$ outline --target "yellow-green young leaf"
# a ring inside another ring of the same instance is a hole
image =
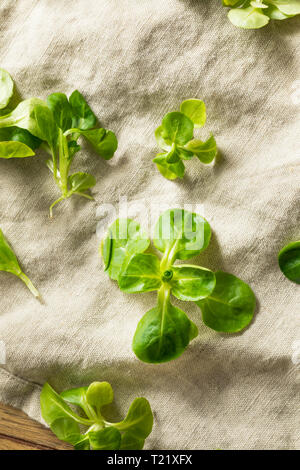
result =
[[[121,434],[116,428],[112,427],[108,427],[98,431],[93,432],[89,432],[89,438],[92,449],[97,450],[119,450],[121,443]]]
[[[271,4],[272,4],[278,8],[282,13],[286,15],[293,16],[299,14],[300,14],[300,0],[269,0]]]
[[[0,228],[0,271],[5,271],[13,274],[20,278],[26,285],[31,292],[35,297],[39,297],[39,293],[25,273],[23,273],[18,262],[17,258],[9,244],[5,238],[3,233]]]
[[[300,284],[300,241],[296,241],[287,245],[279,252],[278,259],[280,268],[283,273],[290,281]]]
[[[111,278],[117,281],[122,268],[133,254],[142,253],[148,248],[150,241],[145,233],[141,229],[139,224],[130,219],[118,219],[108,228],[108,233],[101,244],[102,246],[102,257],[104,253],[103,250],[106,245],[107,247],[107,237],[111,238],[111,248],[109,265],[107,269],[109,275]],[[105,265],[107,268],[107,257],[105,252]]]
[[[180,107],[180,111],[190,119],[193,123],[195,128],[199,128],[203,127],[206,121],[206,109],[205,104],[203,101],[196,99],[189,99],[182,102]]]
[[[81,192],[91,188],[91,187],[95,186],[96,182],[95,177],[87,173],[79,172],[68,177],[68,181],[71,187],[72,192]]]
[[[164,129],[162,125],[160,125],[155,131],[155,136],[158,146],[163,150],[167,152],[169,152],[172,146],[172,142],[165,136]]]
[[[84,408],[86,401],[86,392],[88,387],[80,387],[78,388],[72,389],[64,391],[60,394],[61,398],[62,398],[69,403],[79,406],[82,408]]]
[[[180,159],[178,162],[174,163],[168,163],[167,160],[167,154],[158,154],[153,160],[156,164],[158,169],[162,175],[166,178],[170,180],[174,180],[178,177],[181,178],[183,177],[185,172],[185,168],[183,163]]]
[[[8,72],[3,69],[0,68],[0,109],[2,109],[6,107],[9,102],[11,97],[12,97],[14,84],[12,79]]]
[[[3,271],[9,272],[18,276],[22,273],[19,263],[15,254],[4,236],[4,235],[1,229],[0,230],[0,270]]]
[[[211,230],[207,221],[200,215],[179,209],[173,209],[165,212],[161,215],[155,227],[154,236],[154,244],[158,250],[165,253],[165,257],[169,258],[169,264],[173,264],[175,259],[185,260],[191,258],[204,250],[208,246],[211,235]]]
[[[89,421],[87,419],[79,417],[67,404],[63,398],[58,394],[55,391],[47,382],[43,387],[40,397],[41,413],[43,418],[50,427],[55,421],[63,419],[69,419],[73,420],[77,423],[85,424],[89,425]]]
[[[0,158],[8,159],[15,158],[23,158],[30,157],[35,155],[34,151],[31,148],[24,144],[20,142],[14,141],[3,141],[5,142],[0,142]]]
[[[114,397],[113,390],[111,386],[108,382],[93,382],[88,388],[86,394],[86,398],[89,404],[96,407],[98,409],[105,405],[112,403]]]
[[[284,20],[289,18],[291,16],[286,15],[279,10],[278,8],[273,5],[269,5],[267,10],[265,12],[270,19],[279,20]]]
[[[188,265],[181,265],[177,266],[172,266],[171,270],[173,274],[172,278],[170,282],[172,289],[172,294],[180,300],[187,301],[195,301],[200,300],[208,296],[213,292],[216,283],[215,274],[211,271],[207,269],[196,266]]]
[[[166,159],[167,163],[177,163],[180,159],[180,157],[176,147],[174,143],[171,149],[166,155]]]
[[[217,154],[217,147],[215,139],[213,135],[211,135],[209,139],[207,141],[203,142],[201,140],[195,139],[190,141],[185,147],[186,149],[196,155],[202,163],[207,164],[211,163],[213,161]]]
[[[201,309],[204,323],[211,328],[217,331],[231,333],[237,332],[245,328],[252,320],[254,314],[256,302],[254,294],[250,287],[243,281],[231,274],[219,271],[215,273],[216,277],[216,285],[214,290],[211,295],[203,300],[195,302]]]
[[[266,15],[259,9],[251,7],[243,9],[238,8],[230,10],[228,14],[228,17],[232,23],[236,26],[246,29],[258,29],[265,26],[269,23],[269,17]]]
[[[120,289],[125,292],[130,293],[146,292],[158,290],[160,288],[161,284],[160,262],[156,255],[149,254],[137,254],[132,256],[124,269],[120,273],[118,281]]]
[[[149,401],[142,397],[134,400],[130,406],[126,418],[122,421],[112,425],[120,431],[124,431],[129,432],[133,435],[140,439],[146,439],[149,434],[151,433],[153,425],[153,416]]]
[[[193,122],[186,116],[180,112],[172,112],[165,115],[163,119],[162,124],[164,138],[173,143],[180,145],[184,145],[193,138],[193,134],[194,126]]]

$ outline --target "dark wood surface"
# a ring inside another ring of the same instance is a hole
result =
[[[0,450],[70,450],[73,448],[65,443],[59,441],[53,433],[42,425],[31,419],[21,411],[5,405],[0,404]]]

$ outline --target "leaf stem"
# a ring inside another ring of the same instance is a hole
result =
[[[31,292],[36,298],[40,297],[40,294],[31,281],[25,273],[21,272],[18,276],[26,285]]]
[[[50,215],[50,218],[54,217],[53,216],[53,210],[54,206],[60,202],[65,199],[65,196],[62,196],[59,198],[51,204],[49,211]]]

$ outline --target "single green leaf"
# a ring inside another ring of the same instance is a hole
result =
[[[108,160],[112,158],[118,146],[118,142],[116,136],[112,131],[108,131],[102,128],[98,128],[100,129],[95,129],[83,131],[80,132],[88,141],[99,156],[100,156],[106,160]]]
[[[265,14],[271,19],[278,20],[282,20],[287,19],[291,16],[286,15],[279,10],[278,8],[273,5],[268,5],[268,9],[266,11],[265,9]]]
[[[174,143],[171,149],[166,155],[166,161],[168,164],[172,164],[176,163],[180,161],[180,157],[176,147]]]
[[[94,432],[89,432],[89,438],[92,449],[97,450],[116,450],[120,449],[121,441],[121,434],[116,428],[112,427],[108,427],[101,430]]]
[[[155,227],[154,238],[154,244],[159,251],[164,252],[170,264],[172,264],[176,258],[183,260],[189,259],[203,251],[208,246],[211,235],[211,230],[207,221],[199,215],[180,209],[172,209],[165,212],[161,215]]]
[[[280,10],[283,14],[293,16],[299,14],[300,14],[300,0],[267,0],[269,1],[267,2],[272,4]]]
[[[42,416],[45,421],[51,427],[54,422],[61,419],[67,419],[73,420],[78,423],[89,425],[92,424],[89,420],[78,416],[67,404],[63,398],[58,394],[55,391],[47,382],[43,387],[40,397],[41,411]]]
[[[203,101],[196,99],[189,99],[182,102],[180,107],[180,111],[190,119],[193,123],[195,128],[199,128],[203,127],[206,121],[206,109],[205,104]]]
[[[68,418],[59,418],[51,423],[50,427],[53,433],[61,440],[69,443],[75,445],[82,437],[80,433],[80,428],[78,423],[72,419]]]
[[[217,154],[217,147],[215,139],[213,135],[211,135],[209,139],[207,141],[203,142],[200,140],[195,139],[190,141],[185,147],[188,150],[197,156],[202,163],[207,164],[211,163],[216,156]]]
[[[100,253],[102,256],[104,267],[104,271],[108,271],[107,270],[109,267],[111,261],[112,251],[112,240],[110,232],[108,232],[108,235],[102,240],[100,248],[101,248],[101,253]]]
[[[19,128],[14,126],[12,127],[4,128],[0,128],[0,141],[11,141],[20,142],[26,145],[32,149],[33,150],[37,149],[41,144],[42,142],[40,139],[34,136],[28,131],[25,129]]]
[[[19,263],[15,254],[5,238],[3,233],[1,229],[0,230],[0,270],[3,271],[9,272],[18,276],[22,273]]]
[[[146,292],[158,290],[161,284],[160,262],[156,255],[142,253],[133,255],[128,262],[124,270],[122,270],[119,276],[118,281],[120,289],[125,292],[130,293]]]
[[[63,391],[60,395],[61,398],[69,403],[79,406],[84,409],[86,402],[86,394],[88,387],[80,387],[78,388],[71,389],[69,390]]]
[[[64,132],[72,127],[72,109],[66,95],[62,93],[53,93],[47,97],[47,103],[53,114],[54,119],[58,127],[64,131]]]
[[[91,188],[91,187],[95,186],[96,182],[95,178],[91,175],[86,173],[80,172],[73,174],[68,177],[68,181],[71,188],[71,191],[75,193],[77,192],[81,192]]]
[[[107,246],[107,237],[111,239],[111,248],[109,265],[107,268],[107,255],[105,251],[105,266],[111,279],[118,280],[119,275],[123,266],[133,254],[142,253],[149,247],[150,241],[145,233],[141,229],[139,224],[130,219],[118,219],[109,227],[107,236],[105,237],[101,244],[101,253],[103,257],[103,248]]]
[[[138,437],[133,434],[130,433],[130,431],[128,431],[123,434],[122,433],[120,450],[142,450],[144,446],[145,440]]]
[[[114,397],[113,390],[111,386],[108,382],[93,382],[88,388],[86,394],[87,401],[90,405],[94,406],[98,409],[105,405],[112,403]]]
[[[147,363],[163,363],[177,358],[185,351],[191,339],[195,337],[197,333],[197,328],[188,318],[184,312],[170,303],[168,296],[159,301],[158,306],[148,311],[142,318],[138,324],[133,340],[133,351],[140,360]]]
[[[231,22],[236,26],[246,29],[257,29],[263,27],[269,23],[269,17],[262,13],[260,9],[255,8],[251,7],[243,9],[236,8],[229,11],[228,16]]]
[[[300,284],[300,241],[296,241],[287,245],[279,252],[278,259],[280,268],[284,275],[290,280],[295,283]]]
[[[6,142],[0,142],[0,158],[8,159],[15,158],[24,158],[29,157],[35,155],[34,151],[31,148],[24,144],[20,142],[14,141],[8,141]]]
[[[210,295],[213,291],[215,287],[216,281],[214,273],[207,269],[200,267],[189,265],[181,265],[179,266],[172,266],[173,276],[171,280],[172,294],[179,299],[185,301],[193,301],[200,300]]]
[[[58,128],[56,124],[51,110],[43,103],[42,105],[36,105],[34,109],[34,116],[36,123],[35,133],[29,129],[28,129],[32,134],[47,142],[51,149],[55,149],[57,145],[58,139]]]
[[[233,275],[219,271],[215,273],[216,277],[216,285],[214,290],[211,295],[203,300],[195,302],[201,309],[204,323],[211,328],[217,331],[231,333],[237,332],[245,328],[252,320],[254,314],[256,301],[254,294],[250,287],[244,282]]]
[[[115,423],[112,425],[120,431],[129,431],[131,435],[133,435],[141,439],[146,439],[152,430],[153,424],[153,416],[151,408],[149,403],[147,399],[142,397],[140,398],[136,398],[131,404],[126,417],[124,420],[118,423]]]
[[[181,160],[176,163],[171,164],[167,162],[167,154],[158,154],[153,160],[156,164],[158,169],[162,175],[166,178],[170,180],[174,180],[178,177],[180,178],[184,177],[185,169],[184,165]]]
[[[15,275],[21,279],[26,285],[31,292],[35,297],[39,297],[39,293],[25,273],[23,273],[20,267],[19,263],[15,254],[9,244],[5,238],[3,233],[0,228],[0,271],[4,271]]]
[[[172,145],[172,141],[168,139],[167,135],[165,135],[164,127],[161,124],[155,131],[155,136],[158,146],[163,150],[167,152],[171,149]]]
[[[95,115],[79,91],[75,90],[71,95],[69,99],[70,104],[72,108],[72,115],[73,113],[72,122],[72,128],[78,128],[84,130],[92,128],[97,124],[97,119]]]
[[[172,112],[165,115],[162,122],[163,131],[164,139],[173,143],[180,145],[184,145],[193,138],[193,134],[194,126],[193,122],[186,116],[180,112]]]
[[[13,94],[13,88],[14,86],[13,81],[11,77],[8,72],[3,69],[0,68],[0,109],[2,109],[6,107],[10,100]]]

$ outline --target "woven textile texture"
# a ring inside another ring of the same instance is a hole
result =
[[[0,369],[0,401],[22,409],[35,420],[40,420],[39,397],[41,386],[47,381],[58,391],[100,380],[111,382],[115,392],[114,416],[123,416],[134,397],[145,396],[150,402],[156,416],[153,431],[146,443],[147,449],[299,449],[299,355],[299,288],[282,276],[277,263],[277,253],[285,243],[299,238],[299,197],[300,17],[271,23],[261,30],[247,31],[236,28],[228,20],[220,0],[24,0],[20,1],[2,0],[0,8],[0,33],[1,67],[10,72],[22,97],[36,96],[45,99],[48,94],[58,91],[70,94],[75,88],[82,92],[105,127],[116,131],[120,147],[111,161],[105,162],[84,146],[74,168],[96,175],[95,202],[75,197],[56,207],[52,221],[48,216],[48,206],[59,196],[42,155],[22,160],[0,160],[0,226],[16,252],[24,269],[42,293],[43,302],[36,301],[20,280],[6,273],[0,273],[0,340],[7,357]],[[117,210],[126,197],[131,216],[152,228],[151,213],[158,214],[163,207],[182,207],[187,203],[208,219],[213,231],[212,242],[207,250],[193,261],[206,267],[231,272],[251,285],[257,298],[257,311],[253,323],[241,334],[221,335],[202,324],[200,309],[194,304],[175,301],[199,327],[199,335],[179,359],[162,365],[143,364],[133,355],[131,343],[136,326],[143,313],[155,305],[155,293],[127,296],[103,271],[98,253],[103,204],[112,204]],[[153,133],[166,112],[178,109],[181,101],[192,97],[203,99],[207,105],[208,120],[202,134],[213,131],[221,152],[215,163],[205,166],[195,159],[188,163],[185,179],[173,182],[164,179],[151,161],[158,150]]]

